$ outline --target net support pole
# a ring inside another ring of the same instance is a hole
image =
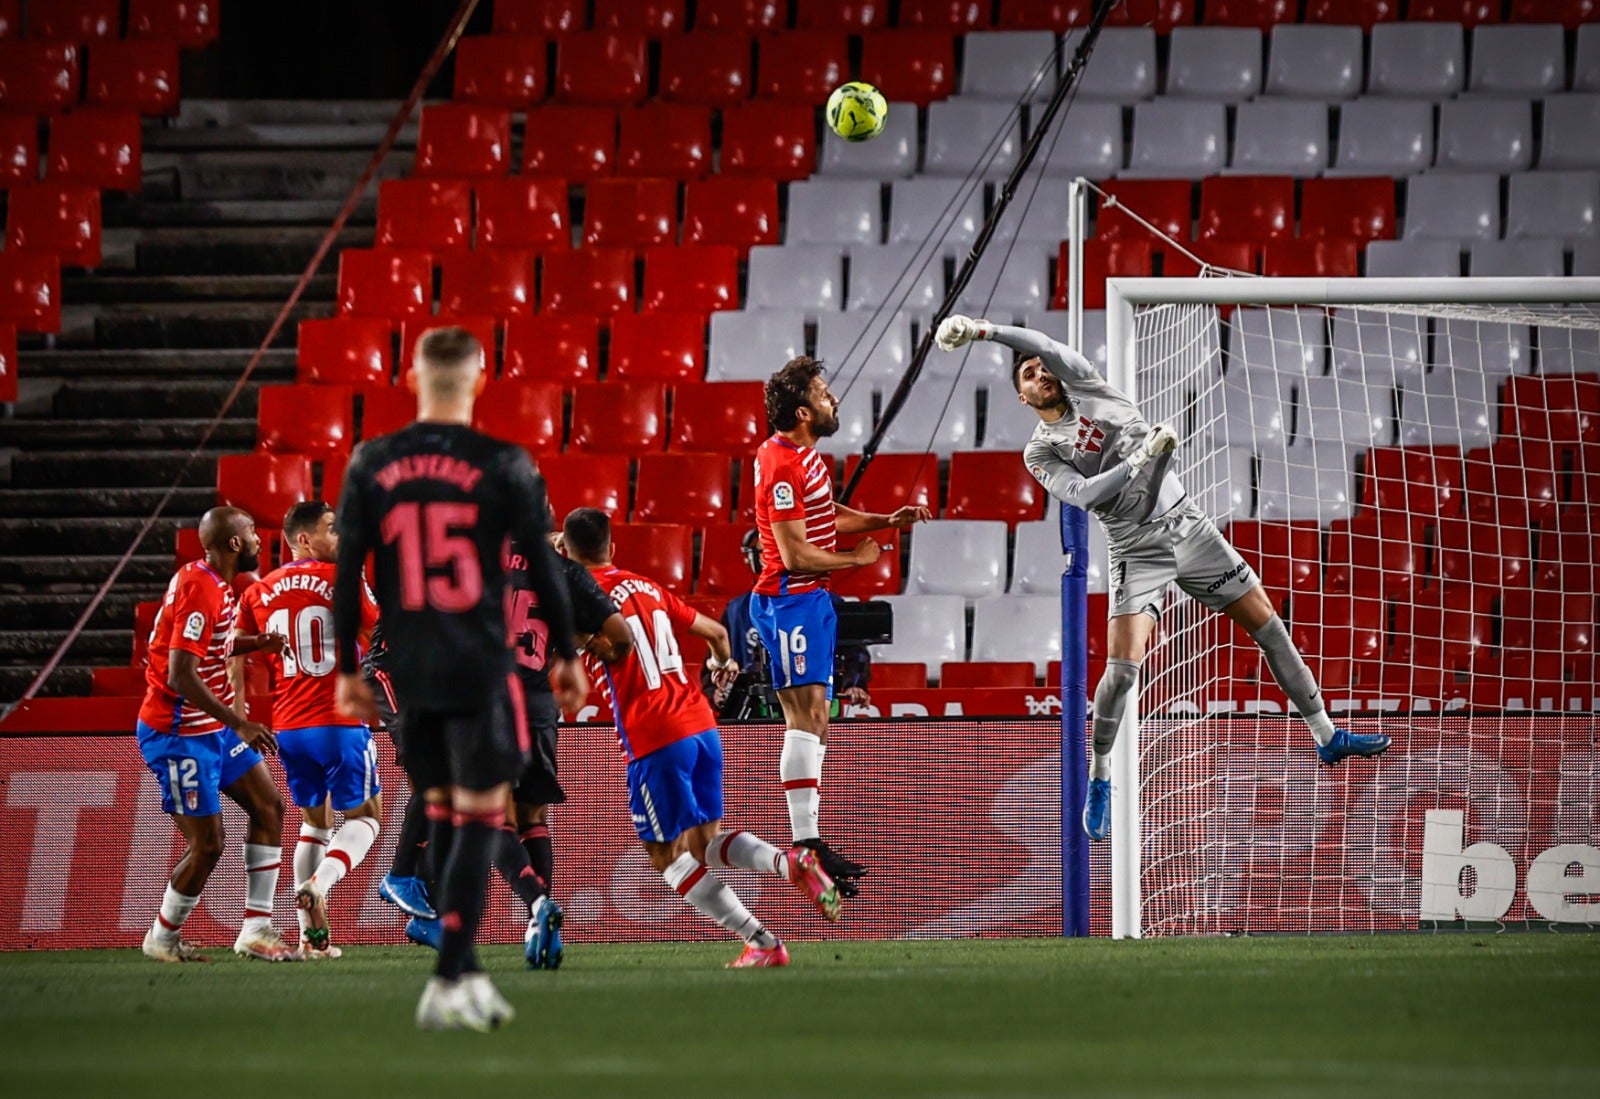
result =
[[[1061,505],[1061,540],[1067,563],[1061,582],[1062,640],[1061,682],[1062,758],[1061,768],[1063,921],[1063,936],[1086,937],[1089,933],[1089,843],[1081,824],[1088,778],[1086,741],[1088,624],[1087,617],[1088,515],[1083,509]]]

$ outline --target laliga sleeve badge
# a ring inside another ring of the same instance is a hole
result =
[[[778,510],[788,510],[795,508],[795,489],[788,481],[782,481],[774,484],[773,489],[773,507]]]
[[[188,617],[183,629],[183,637],[191,641],[200,641],[203,636],[207,618],[200,612],[193,612]]]

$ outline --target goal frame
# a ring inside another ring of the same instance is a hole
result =
[[[1143,305],[1184,304],[1339,307],[1343,306],[1439,306],[1518,303],[1585,304],[1600,303],[1600,277],[1473,278],[1323,278],[1255,277],[1119,278],[1106,279],[1106,374],[1108,383],[1137,403],[1140,398],[1137,385],[1135,307]],[[1112,801],[1112,938],[1143,938],[1141,880],[1142,863],[1139,753],[1139,722],[1137,700],[1130,698],[1111,757],[1116,794]]]

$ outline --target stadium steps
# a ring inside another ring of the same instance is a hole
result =
[[[150,201],[322,200],[343,201],[371,159],[372,149],[330,150],[282,147],[208,151],[200,157],[190,152],[144,151],[142,167],[143,196]],[[376,180],[397,179],[409,174],[411,155],[388,156],[375,174]]]
[[[259,227],[326,230],[343,207],[343,199],[229,200],[193,201],[153,200],[142,195],[108,196],[104,197],[103,223],[108,230],[193,227],[205,229]],[[366,226],[369,233],[376,220],[376,196],[369,195],[358,202],[350,218],[350,225]]]
[[[171,230],[140,230],[137,235],[137,270],[142,277],[198,278],[217,274],[299,276],[315,253],[326,231],[326,220],[317,228],[296,228],[268,225]],[[374,231],[370,227],[343,230],[323,262],[318,278],[336,278],[339,250],[349,247],[369,247],[373,242]],[[333,300],[333,281],[319,297]],[[275,300],[286,301],[292,280]]]
[[[165,448],[199,445],[210,423],[206,419],[107,419],[83,420],[43,419],[36,420],[18,419],[0,422],[0,447],[17,447],[32,450],[65,450],[80,449],[114,440],[115,445],[126,448],[144,446]],[[229,418],[219,423],[208,441],[210,447],[250,449],[255,439],[255,424],[249,420]]]
[[[56,668],[38,693],[42,697],[58,697],[83,696],[91,693],[93,680],[93,666],[62,664]],[[39,661],[31,665],[23,664],[0,665],[0,700],[14,700],[20,697],[36,673]]]
[[[127,665],[131,657],[131,628],[84,630],[74,641],[64,657],[64,663],[115,665]],[[0,667],[9,666],[37,669],[66,637],[67,628],[51,630],[14,630],[0,631]]]
[[[174,381],[127,379],[115,381],[71,381],[62,386],[54,398],[54,415],[65,420],[107,419],[208,419],[213,416],[232,387],[231,381],[205,379]],[[243,390],[229,413],[231,418],[254,420],[257,408],[256,386],[252,384]],[[114,439],[114,435],[108,431],[107,440]]]
[[[70,628],[87,604],[84,596],[76,593],[0,593],[0,620],[7,624],[7,632],[43,630],[64,630]],[[120,585],[99,604],[89,621],[88,628],[98,630],[126,630],[125,624],[134,620],[135,606],[140,602],[159,599],[164,589],[145,586],[124,588]]]
[[[298,282],[298,276],[287,274],[207,274],[195,276],[101,276],[65,281],[62,294],[77,304],[122,305],[140,303],[165,304],[221,302],[268,302],[279,304],[285,300]],[[315,276],[307,286],[306,297],[312,300],[333,301],[337,274]]]
[[[47,590],[74,593],[85,601],[110,574],[120,557],[120,551],[113,555],[53,554],[42,556],[0,554],[0,591],[15,593]],[[118,580],[119,585],[164,587],[173,572],[174,548],[169,536],[156,534],[141,544],[140,553],[131,558]],[[131,631],[131,617],[125,627]]]
[[[125,550],[145,521],[132,517],[94,517],[90,518],[0,518],[0,545],[5,545],[12,554],[44,554],[63,547],[71,547],[72,552],[95,554],[119,554]],[[186,520],[178,517],[163,517],[156,520],[150,536],[162,538],[159,544],[174,545],[177,530]]]
[[[110,349],[65,349],[22,351],[19,372],[24,379],[57,379],[125,383],[131,380],[150,381],[167,378],[195,381],[224,378],[228,384],[219,391],[225,393],[242,372],[254,352],[241,349]],[[271,349],[264,354],[253,375],[252,382],[271,383],[293,382],[295,375],[295,352],[288,349]]]
[[[18,488],[76,488],[87,490],[120,487],[146,487],[158,484],[169,484],[182,474],[181,485],[215,487],[217,460],[225,451],[203,450],[186,470],[190,452],[186,450],[154,450],[138,451],[95,449],[78,451],[55,451],[42,454],[16,454],[11,461],[12,485]],[[72,547],[63,546],[63,552],[73,552]]]
[[[280,303],[250,303],[216,302],[101,307],[94,321],[94,345],[103,348],[241,348],[258,346],[281,308]],[[299,302],[271,345],[280,348],[294,348],[299,320],[331,314],[331,299],[327,302]]]
[[[105,517],[143,517],[150,514],[167,491],[163,488],[33,489],[0,489],[0,514],[13,518],[68,518],[84,516]],[[168,514],[197,515],[212,505],[216,497],[214,489],[208,486],[177,488],[167,507]]]

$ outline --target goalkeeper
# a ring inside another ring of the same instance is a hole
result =
[[[940,323],[935,342],[948,352],[975,340],[993,340],[1014,350],[1013,381],[1021,402],[1033,409],[1040,420],[1023,454],[1028,470],[1059,501],[1095,512],[1105,529],[1109,545],[1111,585],[1106,668],[1093,697],[1093,760],[1084,816],[1084,829],[1093,840],[1105,839],[1110,828],[1110,755],[1127,702],[1137,689],[1139,669],[1171,583],[1239,624],[1262,649],[1275,680],[1313,733],[1321,761],[1331,766],[1350,756],[1376,757],[1390,746],[1387,735],[1353,734],[1333,727],[1317,684],[1255,574],[1192,499],[1169,467],[1178,439],[1168,425],[1149,426],[1131,400],[1104,381],[1081,354],[1033,330],[952,315]]]

